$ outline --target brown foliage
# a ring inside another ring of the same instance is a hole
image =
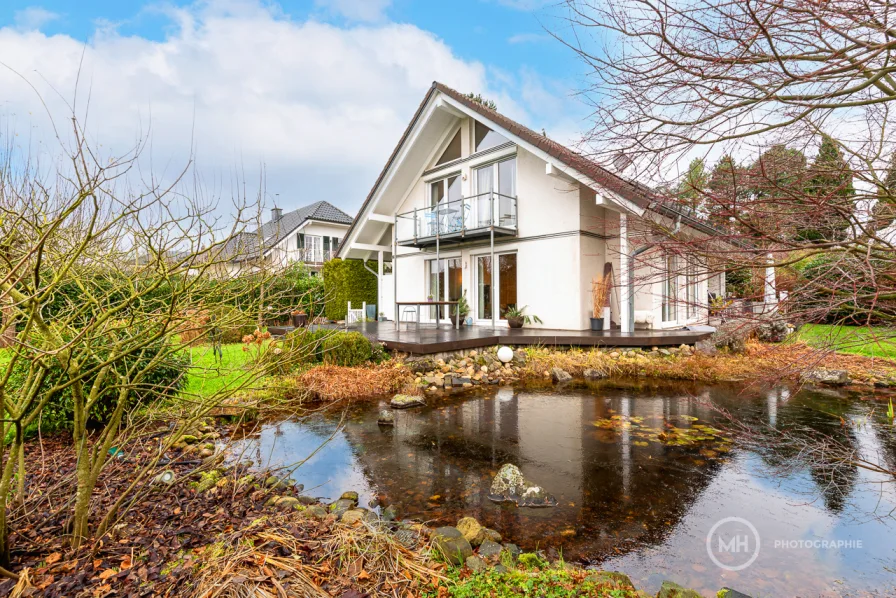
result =
[[[391,364],[349,367],[326,365],[312,368],[300,376],[301,384],[317,399],[327,401],[359,398],[386,394],[398,391],[404,385],[410,381],[410,372],[401,366]]]
[[[617,358],[610,357],[611,352],[573,350],[561,352],[542,349],[530,349],[530,358],[525,373],[530,376],[547,377],[553,367],[558,367],[576,376],[581,376],[584,370],[590,368],[600,370],[614,376],[641,377],[686,380],[706,383],[782,379],[798,380],[800,373],[809,368],[843,369],[848,372],[852,381],[868,385],[877,379],[896,378],[896,363],[887,360],[873,359],[864,356],[839,354],[812,348],[803,343],[787,343],[768,345],[751,341],[743,354],[721,354],[710,356],[700,353],[689,355],[675,355],[665,358],[651,357],[639,352],[633,358],[622,354]]]

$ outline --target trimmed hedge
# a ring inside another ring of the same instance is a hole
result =
[[[373,357],[373,349],[369,340],[362,334],[358,332],[340,332],[326,337],[323,342],[323,359],[325,364],[353,367],[368,361]]]
[[[353,307],[360,308],[362,303],[375,304],[377,300],[377,277],[365,268],[363,262],[359,260],[350,260],[334,259],[325,263],[322,269],[325,297],[325,316],[332,320],[344,320],[347,315],[347,302],[351,300]]]

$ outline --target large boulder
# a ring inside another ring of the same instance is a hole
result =
[[[465,564],[466,559],[474,553],[471,545],[457,528],[451,527],[441,527],[434,530],[431,539],[433,548],[441,554],[449,563],[459,566]]]
[[[756,336],[759,341],[770,343],[779,343],[784,341],[794,332],[795,328],[792,324],[780,321],[772,321],[770,322],[765,322],[759,325],[756,330]]]
[[[397,394],[391,399],[390,404],[391,407],[397,409],[401,409],[424,406],[425,402],[423,398],[418,396],[401,394]]]
[[[586,368],[583,373],[584,378],[588,380],[595,380],[605,378],[607,377],[607,373],[602,370],[591,368]]]
[[[379,425],[386,426],[394,426],[395,422],[395,414],[390,410],[383,409],[379,412],[377,422]]]
[[[558,505],[556,499],[542,488],[528,481],[522,474],[518,467],[511,464],[504,464],[493,480],[488,497],[495,502],[513,502],[522,507],[550,507]]]
[[[630,591],[634,591],[635,587],[629,577],[621,572],[611,571],[601,571],[592,573],[585,577],[584,581],[599,584],[611,584],[616,588]]]
[[[464,517],[458,521],[456,527],[470,543],[473,547],[478,546],[486,539],[485,533],[485,529],[474,517]]]
[[[820,368],[804,372],[801,376],[801,381],[808,383],[820,384],[832,386],[839,386],[846,385],[851,383],[848,373],[844,370],[831,370]]]
[[[559,384],[565,383],[571,381],[572,377],[569,373],[562,369],[557,367],[551,368],[551,377],[553,382]]]
[[[488,562],[496,562],[500,560],[500,556],[504,548],[498,543],[485,539],[479,547],[478,556]]]
[[[657,598],[701,598],[700,594],[694,590],[685,588],[673,582],[667,580],[662,583],[660,590],[657,595]]]

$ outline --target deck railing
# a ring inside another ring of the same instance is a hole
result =
[[[397,238],[399,242],[465,233],[473,231],[489,230],[493,225],[497,228],[515,231],[517,226],[517,198],[494,192],[488,192],[473,196],[449,201],[444,201],[435,206],[417,209],[397,216]]]

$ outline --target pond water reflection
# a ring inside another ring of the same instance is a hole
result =
[[[330,441],[292,475],[313,495],[329,500],[350,489],[360,492],[363,504],[377,497],[385,504],[399,503],[406,516],[449,525],[468,514],[526,549],[540,548],[629,574],[640,587],[654,593],[666,577],[710,595],[725,584],[755,596],[884,595],[896,594],[896,496],[892,481],[858,468],[780,467],[777,456],[729,442],[713,428],[720,420],[710,402],[725,408],[744,421],[826,432],[870,459],[896,466],[896,431],[872,410],[875,404],[833,393],[791,392],[784,387],[751,394],[725,386],[652,386],[616,382],[558,390],[544,387],[499,388],[468,395],[433,399],[426,408],[396,412],[395,428],[380,428],[375,419],[384,402],[356,405],[348,411],[267,425],[244,445],[246,457],[264,465],[283,466],[303,460],[330,437]],[[757,528],[763,544],[758,558],[748,569],[735,572],[719,568],[707,557],[706,535],[717,521],[727,517],[745,518]],[[552,493],[559,501],[557,508],[529,509],[491,503],[487,496],[493,474],[506,462],[517,464],[526,476]],[[852,545],[838,548],[794,547],[799,540],[847,540]]]

